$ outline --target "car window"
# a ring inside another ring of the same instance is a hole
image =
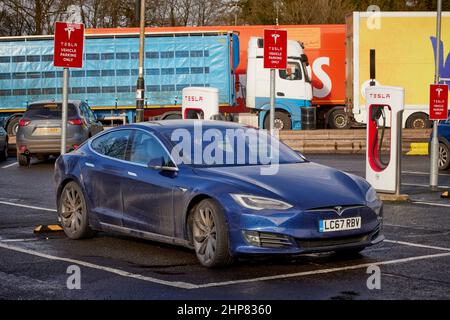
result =
[[[47,104],[34,104],[29,106],[23,117],[29,119],[61,119],[62,115],[62,103],[49,103]],[[68,104],[68,117],[71,118],[77,117],[77,112],[75,106],[72,104]]]
[[[167,151],[164,148],[159,140],[151,134],[144,132],[140,130],[136,130],[130,151],[130,156],[129,161],[143,165],[147,165],[151,162],[158,163],[161,158],[161,163],[168,166],[174,166]]]
[[[101,154],[107,156],[118,159],[125,160],[126,158],[126,152],[129,139],[131,134],[131,130],[118,130],[100,136],[92,141],[91,145],[92,149]]]
[[[279,75],[281,79],[290,80],[302,80],[302,76],[301,67],[299,63],[295,62],[288,62],[287,67],[287,69],[283,70],[279,70]]]

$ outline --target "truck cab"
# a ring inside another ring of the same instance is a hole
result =
[[[301,129],[301,109],[305,107],[311,107],[312,94],[311,75],[311,69],[308,62],[308,59],[304,52],[303,44],[292,40],[288,40],[287,51],[288,57],[286,70],[276,70],[276,77],[275,118],[274,127],[279,130]],[[248,44],[248,55],[246,97],[246,103],[247,107],[259,112],[259,118],[260,128],[269,129],[270,93],[270,69],[265,69],[263,65],[263,58],[264,44],[262,38],[255,37],[251,37]]]

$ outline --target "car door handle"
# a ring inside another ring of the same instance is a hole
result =
[[[133,172],[127,171],[129,172],[127,172],[129,176],[136,177],[137,177],[137,174]]]
[[[84,164],[88,167],[96,168],[95,167],[95,165],[91,163],[87,162]]]
[[[286,95],[282,92],[277,92],[277,96],[284,96]]]

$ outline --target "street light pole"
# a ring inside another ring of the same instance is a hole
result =
[[[438,189],[438,179],[439,175],[438,170],[439,152],[438,131],[438,121],[434,119],[433,124],[433,128],[431,144],[430,171],[430,188],[434,191]],[[442,6],[442,0],[437,0],[437,12],[436,35],[435,72],[435,76],[434,83],[439,85],[440,77],[440,56],[441,28]]]
[[[144,50],[145,38],[145,0],[140,0],[140,31],[139,54],[139,66],[137,83],[136,90],[136,122],[144,122],[144,101],[145,91],[144,70],[143,72],[144,66],[144,54],[145,48]]]

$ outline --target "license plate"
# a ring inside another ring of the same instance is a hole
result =
[[[319,223],[319,232],[333,232],[338,231],[351,230],[360,229],[361,227],[361,217],[353,217],[349,218],[336,219],[324,220],[320,220]]]
[[[61,128],[57,127],[52,127],[48,128],[36,128],[33,134],[36,135],[59,135],[61,132]]]

